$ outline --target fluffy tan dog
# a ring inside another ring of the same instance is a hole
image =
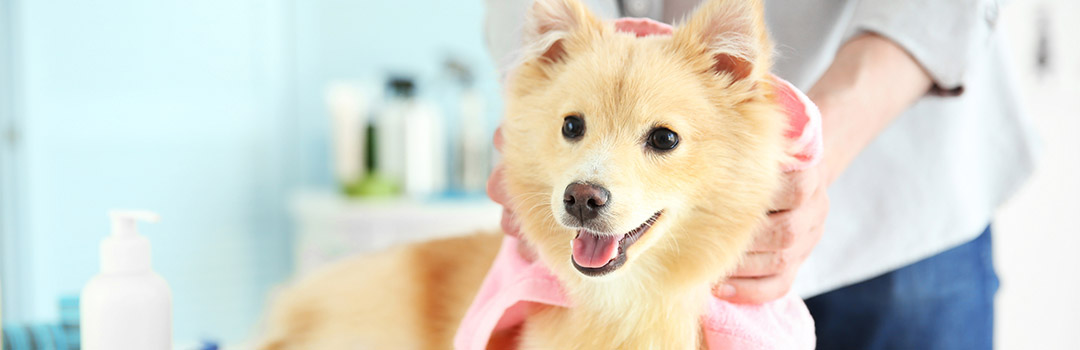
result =
[[[785,118],[776,104],[769,76],[771,45],[767,37],[760,1],[716,0],[705,3],[670,36],[635,37],[597,19],[577,0],[537,0],[526,22],[526,45],[520,65],[511,75],[507,89],[507,110],[502,129],[505,145],[506,183],[525,238],[563,285],[574,308],[536,307],[521,329],[494,337],[491,349],[515,343],[522,349],[700,349],[702,306],[718,276],[734,269],[769,207],[771,194],[777,187],[784,154],[783,127]],[[339,263],[293,286],[277,300],[271,315],[265,349],[449,349],[456,329],[498,251],[501,234],[492,233],[424,243]]]

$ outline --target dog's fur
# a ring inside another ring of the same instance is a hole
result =
[[[779,184],[779,165],[784,159],[782,131],[785,119],[775,102],[769,72],[771,48],[766,32],[760,0],[716,0],[705,3],[670,36],[635,37],[597,19],[576,0],[537,0],[528,17],[521,62],[508,80],[506,117],[503,123],[505,181],[525,239],[538,253],[538,257],[562,283],[575,308],[535,307],[520,330],[495,336],[491,349],[515,342],[521,349],[692,349],[702,347],[700,318],[710,290],[717,278],[735,267],[769,207],[771,195]],[[498,248],[501,234],[482,234],[414,245],[338,264],[289,289],[278,299],[271,316],[265,349],[447,349]],[[571,266],[571,243],[578,231],[564,216],[563,189],[572,182],[601,183],[612,195],[601,218],[613,233],[630,231],[661,210],[663,214],[626,253],[628,260],[620,269],[599,277],[586,276]],[[647,134],[656,127],[668,127],[681,137],[677,148],[662,153],[646,146]],[[560,132],[565,116],[574,114],[585,120],[585,135],[570,143]]]

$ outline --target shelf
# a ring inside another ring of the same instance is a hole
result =
[[[479,230],[498,230],[502,208],[485,197],[480,196],[456,199],[418,200],[404,198],[386,199],[351,199],[331,192],[303,191],[293,197],[291,210],[296,226],[294,241],[294,264],[297,274],[304,274],[321,265],[352,255],[372,252],[407,243],[472,233]]]

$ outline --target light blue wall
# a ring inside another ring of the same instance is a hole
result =
[[[155,267],[173,286],[177,339],[247,329],[261,306],[255,301],[270,282],[280,279],[288,270],[284,191],[291,183],[292,116],[288,102],[292,92],[287,63],[292,54],[283,43],[286,3],[257,1],[32,1],[15,2],[18,113],[23,121],[22,169],[25,198],[19,231],[25,251],[19,269],[27,272],[15,295],[4,295],[27,307],[19,317],[29,321],[55,320],[58,296],[76,293],[97,270],[97,244],[108,232],[107,209],[135,207],[157,210],[164,216],[161,224],[143,227],[155,246]]]
[[[332,187],[327,151],[327,119],[322,96],[326,82],[338,80],[381,80],[387,70],[415,72],[436,91],[444,52],[454,53],[480,69],[480,85],[490,98],[492,114],[498,108],[495,78],[480,35],[483,8],[481,1],[209,0],[180,1],[106,0],[92,2],[53,0],[1,0],[12,7],[14,48],[0,53],[15,62],[15,77],[1,76],[11,86],[15,116],[22,121],[23,142],[18,149],[21,199],[11,200],[19,211],[18,228],[4,237],[5,251],[20,251],[15,266],[5,266],[5,320],[38,323],[55,320],[57,297],[76,293],[97,270],[97,244],[108,232],[107,209],[143,207],[162,213],[162,223],[141,226],[154,245],[154,266],[173,287],[176,340],[189,341],[206,335],[235,341],[249,332],[264,304],[267,289],[287,277],[291,264],[288,195],[302,186]]]
[[[0,276],[2,284],[0,294],[11,295],[15,285],[21,285],[21,271],[14,266],[20,255],[19,245],[14,235],[19,217],[15,205],[20,187],[16,164],[20,155],[15,149],[18,142],[15,114],[15,94],[13,88],[15,81],[13,66],[13,40],[12,30],[14,26],[13,22],[12,5],[10,0],[0,0]],[[21,305],[9,302],[4,304],[4,309],[8,314],[18,313]]]

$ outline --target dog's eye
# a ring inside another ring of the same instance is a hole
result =
[[[674,149],[679,144],[679,136],[673,131],[666,128],[655,128],[650,134],[647,142],[649,146],[655,149],[663,151]]]
[[[563,136],[570,140],[574,140],[580,138],[584,134],[585,128],[585,124],[583,119],[578,116],[574,115],[566,116],[562,128],[562,132]]]

